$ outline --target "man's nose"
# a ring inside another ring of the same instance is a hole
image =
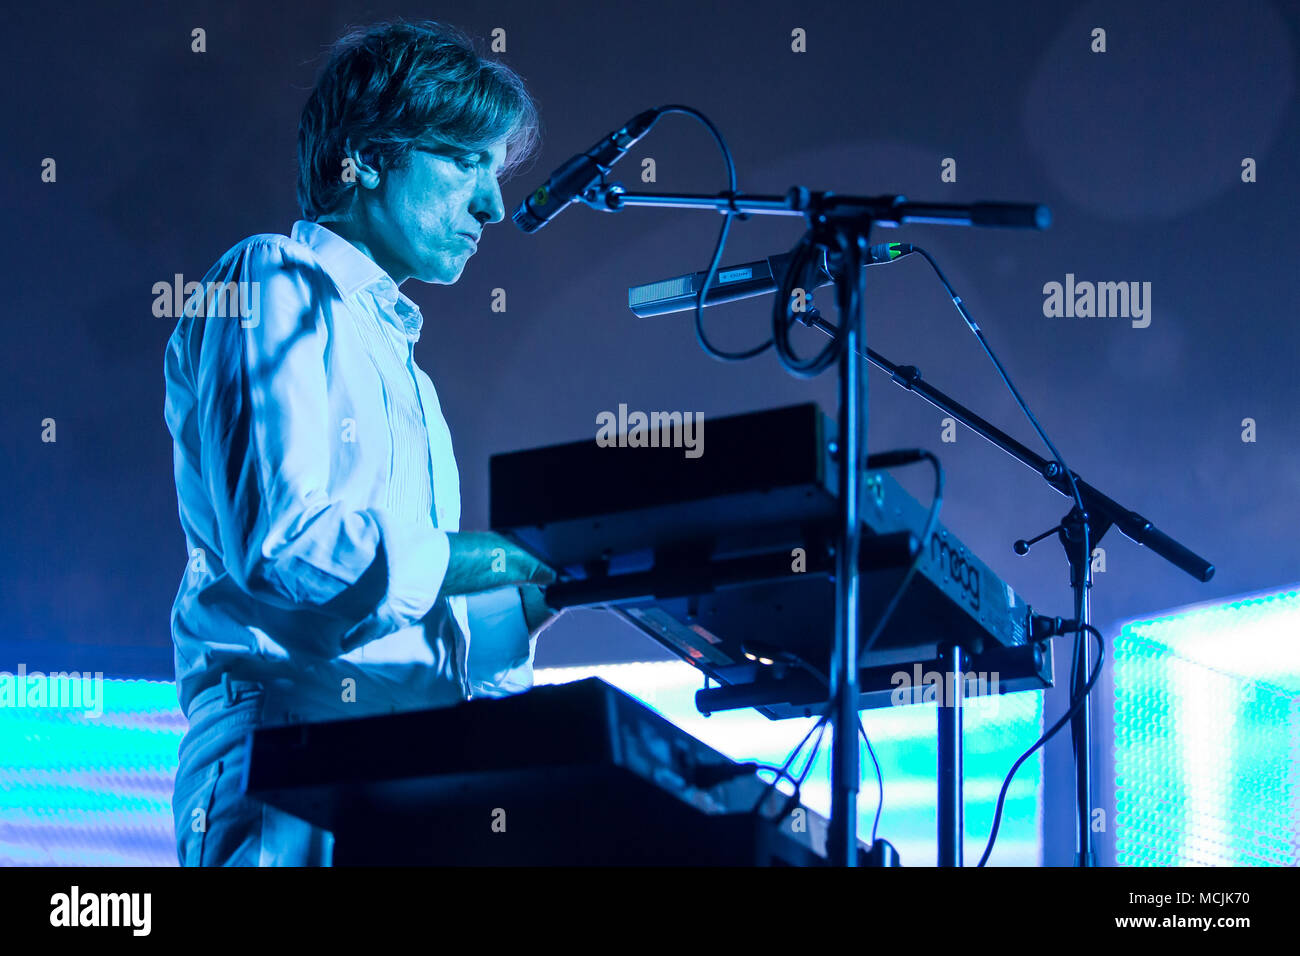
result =
[[[486,182],[481,182],[474,195],[471,211],[472,215],[481,222],[488,223],[501,222],[504,218],[504,206],[499,184],[494,176],[486,174]]]

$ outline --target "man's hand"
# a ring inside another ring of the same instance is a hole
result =
[[[555,617],[562,612],[553,610],[544,602],[542,587],[534,584],[524,584],[519,586],[525,619],[530,637],[535,636],[548,626]]]
[[[446,595],[468,594],[492,590],[510,585],[547,584],[557,579],[555,572],[532,555],[502,536],[493,532],[448,532],[450,547],[450,560],[440,593]]]

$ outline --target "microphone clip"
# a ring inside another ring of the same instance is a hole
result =
[[[623,208],[621,197],[627,191],[621,182],[606,183],[602,177],[599,181],[595,182],[580,194],[577,199],[589,207],[604,212],[621,212]]]

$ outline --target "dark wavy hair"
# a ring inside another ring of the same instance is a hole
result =
[[[349,147],[381,171],[404,167],[414,146],[438,143],[469,151],[480,150],[505,137],[508,151],[502,176],[510,174],[535,152],[540,135],[537,109],[521,78],[505,65],[482,57],[466,34],[439,22],[394,20],[365,27],[345,35],[334,46],[301,115],[298,136],[298,200],[304,216],[312,221],[339,208],[356,183],[343,180],[343,160]]]

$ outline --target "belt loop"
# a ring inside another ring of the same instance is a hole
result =
[[[222,685],[224,689],[225,699],[227,706],[233,706],[235,702],[234,694],[229,672],[222,673]]]

